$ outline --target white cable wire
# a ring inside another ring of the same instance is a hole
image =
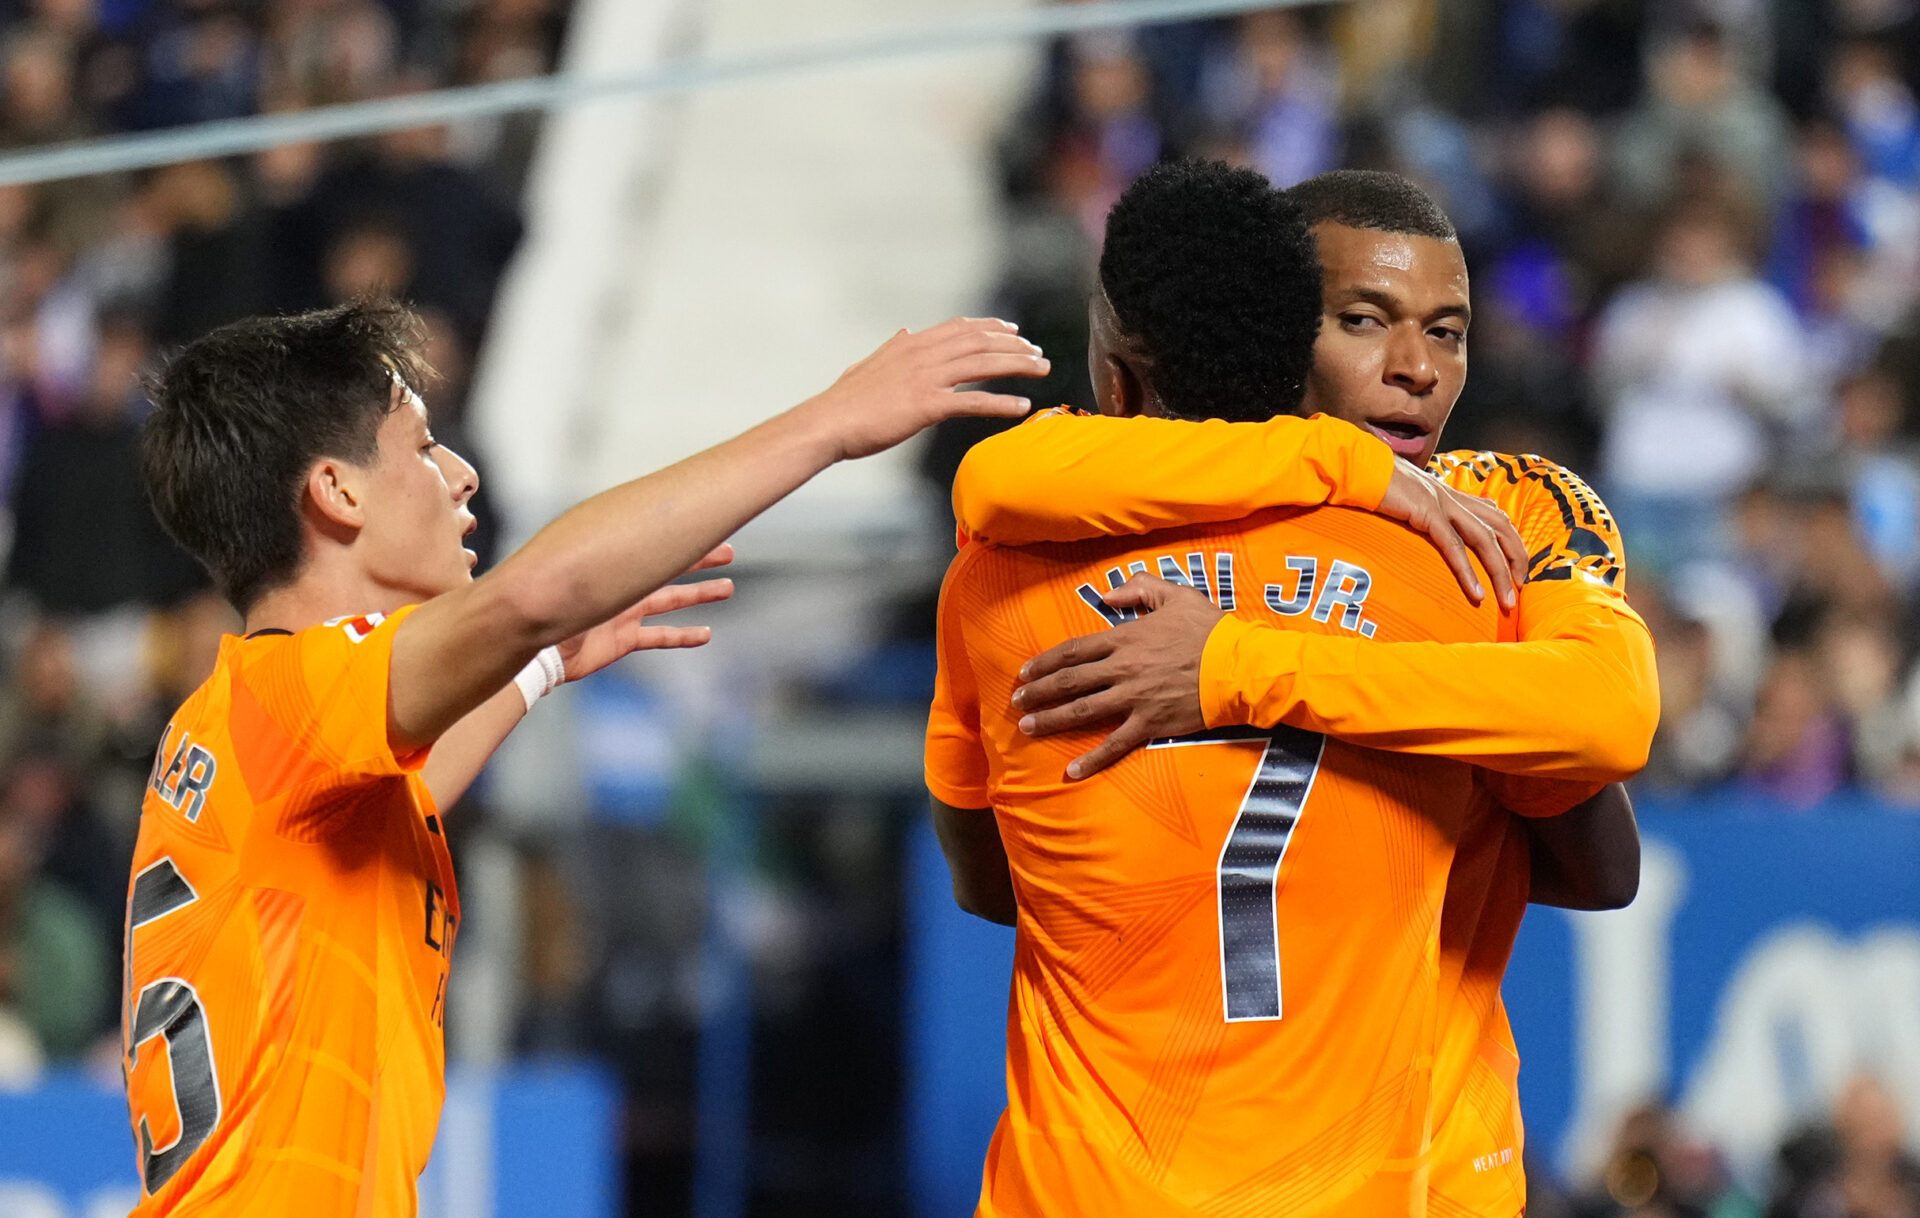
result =
[[[583,79],[560,74],[533,79],[443,89],[414,95],[200,124],[156,132],[87,140],[0,156],[0,185],[21,184],[144,168],[179,162],[247,153],[284,144],[332,140],[530,110],[544,110],[594,101],[686,92],[868,62],[950,53],[1077,32],[1180,21],[1307,4],[1314,0],[1105,0],[1099,3],[1045,5],[987,19],[964,20],[727,57],[663,65],[626,73]]]

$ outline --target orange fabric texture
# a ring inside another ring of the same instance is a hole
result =
[[[1494,806],[1471,823],[1457,850],[1443,913],[1441,967],[1441,1031],[1435,1054],[1435,1127],[1429,1202],[1435,1218],[1456,1214],[1517,1218],[1525,1209],[1524,1138],[1518,1091],[1519,1058],[1499,990],[1528,901],[1529,839],[1522,823],[1499,809],[1527,816],[1555,816],[1595,795],[1602,784],[1481,771],[1480,783]],[[1550,633],[1571,616],[1565,608],[1591,602],[1594,615],[1625,611],[1626,554],[1611,515],[1582,481],[1558,465],[1540,458],[1459,452],[1440,455],[1432,468],[1457,490],[1494,500],[1515,521],[1532,558],[1518,613],[1522,641],[1558,637]],[[1606,646],[1604,634],[1588,644]]]
[[[1244,522],[1025,549],[970,544],[950,568],[939,613],[940,673],[928,734],[927,782],[938,797],[957,806],[994,808],[1019,900],[1020,918],[1008,1031],[1008,1107],[997,1129],[983,1179],[982,1215],[1398,1216],[1424,1214],[1441,906],[1454,845],[1480,795],[1471,767],[1439,758],[1389,755],[1290,729],[1150,746],[1082,784],[1064,780],[1065,764],[1100,738],[1095,731],[1032,740],[1020,733],[1010,699],[1019,666],[1045,647],[1108,624],[1097,595],[1142,567],[1194,582],[1247,618],[1323,635],[1491,640],[1501,631],[1496,610],[1468,606],[1436,553],[1411,533],[1360,511],[1264,512]]]
[[[1226,619],[1209,640],[1203,662],[1203,701],[1210,723],[1295,723],[1390,747],[1472,758],[1491,768],[1478,774],[1484,808],[1460,842],[1446,896],[1434,1083],[1435,1131],[1430,1200],[1435,1214],[1516,1215],[1524,1203],[1515,1051],[1498,990],[1527,901],[1527,834],[1502,808],[1530,816],[1557,815],[1638,768],[1658,712],[1650,636],[1625,601],[1625,552],[1611,515],[1581,479],[1544,458],[1461,451],[1438,456],[1431,469],[1458,490],[1494,499],[1509,513],[1528,548],[1530,575],[1505,644],[1498,646],[1412,645],[1379,648],[1349,637],[1322,638],[1273,629],[1245,618]],[[1253,425],[1162,422],[1153,428],[1153,449],[1017,428],[976,449],[973,488],[993,488],[996,502],[955,495],[961,531],[991,538],[1087,538],[1122,520],[1149,529],[1191,520],[1228,519],[1267,507],[1326,503],[1311,477],[1276,495],[1284,480],[1244,460],[1239,440]],[[1167,486],[1155,480],[1162,463],[1174,469],[1205,469],[1206,479]],[[1051,492],[1064,483],[1104,500],[1095,508]],[[1275,419],[1261,429],[1305,428],[1304,420]]]
[[[387,741],[387,681],[394,633],[411,609],[280,634],[224,638],[213,676],[178,709],[166,731],[144,801],[129,893],[124,1059],[143,1191],[134,1215],[410,1214],[416,1211],[415,1181],[427,1162],[444,1094],[444,1017],[447,970],[461,914],[446,839],[419,771],[427,753],[395,756]]]
[[[1610,513],[1577,476],[1541,458],[1453,452],[1435,460],[1436,472],[1513,498],[1515,523],[1533,558],[1529,588],[1515,625],[1520,648],[1414,643],[1384,649],[1356,636],[1324,637],[1248,623],[1224,623],[1202,659],[1202,705],[1208,724],[1289,724],[1379,748],[1452,757],[1502,772],[1605,783],[1628,778],[1643,766],[1659,712],[1651,636],[1617,584],[1621,553]],[[971,450],[956,480],[954,503],[959,530],[966,537],[1009,544],[1034,540],[1069,540],[1234,519],[1274,506],[1377,505],[1386,478],[1357,497],[1329,486],[1340,462],[1323,459],[1304,472],[1274,466],[1344,435],[1386,448],[1340,420],[1283,417],[1256,424],[1054,415],[1001,433]]]
[[[1235,520],[1263,507],[1333,505],[1375,510],[1383,499],[1395,468],[1395,456],[1383,441],[1343,421],[1327,417],[1281,417],[1257,424],[1084,415],[1055,408],[976,445],[961,462],[953,487],[954,514],[965,537],[1006,545],[1073,540]],[[1109,475],[1117,454],[1142,463],[1128,470],[1125,494],[1117,494]],[[1029,499],[1042,494],[1055,510],[1030,510]],[[1223,471],[1217,457],[1231,449],[1231,472]],[[1231,493],[1215,498],[1224,472]]]

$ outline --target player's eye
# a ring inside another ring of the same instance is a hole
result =
[[[1343,325],[1356,330],[1382,327],[1384,323],[1378,318],[1368,314],[1352,313],[1341,314],[1340,319]]]
[[[1451,327],[1436,327],[1430,332],[1433,336],[1445,342],[1456,343],[1464,341],[1466,335],[1464,330]]]

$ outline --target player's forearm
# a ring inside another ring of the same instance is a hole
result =
[[[425,603],[402,623],[395,640],[389,680],[389,739],[396,749],[425,747],[498,690],[537,652],[615,617],[673,579],[747,521],[839,459],[877,453],[946,418],[967,414],[1018,417],[1029,408],[1026,399],[957,387],[1003,377],[1045,375],[1049,365],[1039,350],[999,319],[957,318],[919,332],[900,331],[867,358],[849,367],[825,392],[721,445],[589,499],[557,519],[485,578]]]
[[[1034,420],[977,444],[962,462],[954,484],[953,503],[958,525],[973,539],[1011,545],[1147,532],[1170,527],[1231,520],[1271,507],[1331,504],[1376,510],[1394,472],[1393,454],[1382,441],[1336,419],[1282,417],[1258,424],[1056,414]]]
[[[1563,815],[1525,820],[1530,840],[1530,902],[1579,910],[1606,910],[1623,908],[1633,901],[1639,884],[1641,847],[1631,800],[1624,788],[1615,783]]]
[[[443,815],[462,798],[497,749],[527,714],[526,700],[516,686],[509,684],[467,715],[440,737],[422,770],[422,776],[436,805]]]
[[[960,809],[934,797],[932,803],[936,834],[949,867],[955,901],[964,912],[1010,927],[1017,922],[1018,906],[1009,866],[993,809]]]
[[[718,446],[586,500],[557,518],[485,578],[500,583],[528,657],[540,648],[560,642],[618,613],[679,575],[735,531],[839,458],[834,431],[817,401],[787,411]]]
[[[1285,723],[1368,747],[1448,757],[1506,773],[1617,782],[1643,768],[1659,713],[1652,645],[1644,625],[1629,613],[1594,605],[1563,616],[1555,638],[1513,643],[1380,642],[1300,633],[1234,618],[1223,619],[1207,642],[1201,673],[1201,709],[1208,725]]]
[[[835,430],[817,398],[705,452],[592,497],[564,513],[496,568],[471,585],[423,604],[402,627],[393,658],[392,713],[396,741],[432,743],[473,708],[502,688],[541,648],[561,642],[623,611],[685,571],[726,537],[840,457]]]

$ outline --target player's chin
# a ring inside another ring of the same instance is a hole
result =
[[[419,589],[424,599],[429,599],[472,583],[474,579],[473,568],[474,558],[471,551],[461,550],[458,556],[440,564],[433,578],[421,581],[424,586]]]

